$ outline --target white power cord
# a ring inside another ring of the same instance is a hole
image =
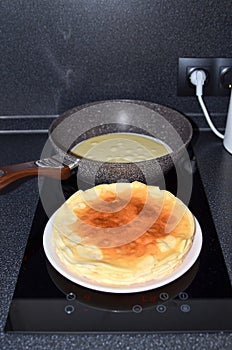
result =
[[[208,124],[211,129],[214,133],[214,134],[218,136],[219,138],[224,139],[224,135],[222,134],[217,130],[212,122],[206,107],[203,100],[202,96],[203,92],[203,86],[205,82],[206,78],[206,75],[204,71],[202,70],[194,70],[190,75],[190,80],[192,84],[196,86],[196,95],[205,117]]]

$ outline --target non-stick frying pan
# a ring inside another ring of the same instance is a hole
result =
[[[0,190],[16,180],[24,177],[37,175],[46,176],[63,180],[69,178],[74,169],[78,169],[78,176],[86,183],[92,185],[102,183],[110,183],[125,180],[130,182],[136,180],[147,183],[151,182],[157,177],[167,172],[183,155],[192,136],[192,127],[188,120],[180,113],[172,109],[156,104],[141,101],[121,100],[109,100],[82,105],[68,111],[56,118],[49,128],[49,137],[39,160],[0,168]],[[170,154],[159,158],[131,163],[104,163],[84,158],[78,158],[72,154],[71,150],[78,143],[88,138],[95,136],[115,132],[131,132],[154,137],[166,143],[172,150]]]

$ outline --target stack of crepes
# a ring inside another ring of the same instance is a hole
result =
[[[139,182],[119,183],[99,185],[85,191],[78,191],[74,194],[59,208],[54,217],[52,238],[54,248],[62,264],[67,271],[82,280],[99,285],[115,287],[138,286],[162,279],[170,274],[181,264],[192,244],[195,230],[194,217],[187,207],[177,198],[169,192],[154,186],[148,186]]]

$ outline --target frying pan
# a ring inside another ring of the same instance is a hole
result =
[[[161,105],[141,101],[125,100],[110,100],[96,102],[79,106],[68,111],[56,118],[49,128],[49,137],[39,160],[0,168],[0,190],[7,186],[18,179],[35,175],[46,176],[62,180],[69,178],[73,172],[77,169],[78,177],[91,186],[102,183],[110,183],[120,181],[139,181],[152,184],[154,179],[168,172],[173,166],[183,155],[192,137],[192,128],[190,123],[183,115],[176,111]],[[86,158],[79,158],[72,154],[72,149],[75,145],[84,140],[94,136],[116,132],[131,132],[151,136],[162,141],[168,145],[172,150],[170,154],[154,159],[131,163],[115,163],[94,161]]]

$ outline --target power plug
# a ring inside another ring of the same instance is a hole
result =
[[[211,120],[210,116],[205,105],[202,97],[203,93],[203,87],[205,83],[206,79],[206,74],[204,70],[200,69],[195,69],[197,70],[193,70],[190,75],[189,78],[192,84],[196,86],[196,96],[198,100],[203,112],[207,122],[212,131],[220,138],[223,139],[224,137],[224,135],[219,132],[216,128]]]
[[[203,92],[203,85],[204,85],[206,81],[206,76],[207,78],[205,71],[201,69],[197,69],[192,71],[189,77],[192,84],[196,86],[196,95],[198,96],[202,96]]]
[[[190,74],[189,78],[192,84],[196,86],[196,95],[198,99],[200,105],[207,121],[211,129],[219,138],[223,139],[223,144],[227,151],[232,154],[232,67],[230,67],[224,71],[221,76],[221,82],[225,88],[229,88],[231,93],[230,98],[227,119],[225,133],[224,135],[217,130],[212,122],[202,97],[203,93],[203,87],[205,83],[206,79],[206,74],[203,69],[199,69],[193,70]]]

